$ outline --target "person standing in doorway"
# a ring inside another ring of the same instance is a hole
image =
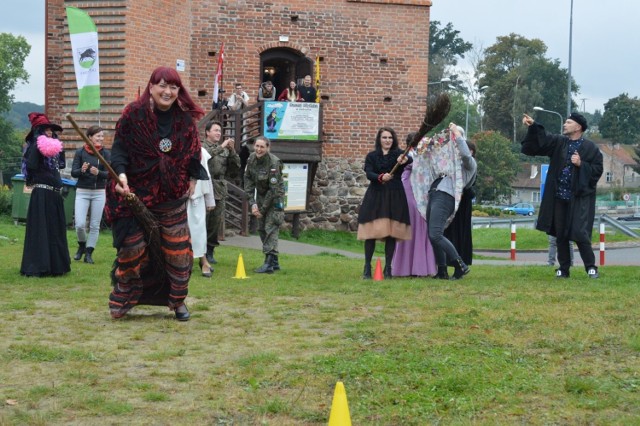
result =
[[[215,202],[215,207],[211,210],[207,212],[207,243],[206,256],[209,263],[216,264],[214,253],[216,247],[219,246],[218,236],[225,217],[226,205],[226,201],[228,194],[227,183],[227,179],[233,179],[237,177],[240,169],[240,156],[235,152],[234,139],[228,138],[221,143],[222,137],[222,124],[216,121],[209,121],[205,127],[205,140],[203,143],[203,147],[210,156],[208,163],[208,168],[213,182]]]
[[[302,87],[299,88],[300,95],[302,99],[306,102],[316,102],[316,90],[311,84],[311,76],[307,74],[304,78]]]
[[[535,156],[549,156],[550,164],[540,207],[536,228],[556,237],[557,251],[559,267],[556,271],[556,278],[570,278],[571,259],[569,242],[574,241],[578,248],[588,276],[595,279],[600,277],[595,261],[595,256],[591,244],[591,239],[595,214],[596,186],[603,172],[603,156],[596,144],[583,136],[589,125],[583,114],[571,113],[564,123],[562,135],[547,133],[543,126],[535,122],[533,118],[525,114],[522,120],[524,125],[528,127],[527,134],[521,144],[521,152],[526,155]]]

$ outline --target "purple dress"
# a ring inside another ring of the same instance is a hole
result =
[[[412,190],[410,177],[412,169],[412,164],[409,164],[405,169],[402,175],[402,181],[406,195],[409,211],[412,233],[412,239],[404,241],[398,239],[392,263],[392,272],[394,277],[399,276],[432,276],[437,273],[437,269],[433,249],[428,237],[428,230],[426,220],[420,215]]]

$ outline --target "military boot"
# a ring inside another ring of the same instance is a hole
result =
[[[267,255],[264,262],[262,266],[255,270],[255,273],[273,273],[274,271],[272,264],[273,260],[272,261],[273,255],[269,254],[270,255]]]
[[[278,271],[281,269],[279,264],[278,255],[272,255],[272,261],[271,266],[272,264],[273,271]]]

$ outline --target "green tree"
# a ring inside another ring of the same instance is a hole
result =
[[[31,49],[25,38],[21,36],[16,37],[7,33],[0,33],[0,113],[10,111],[14,98],[12,92],[19,81],[27,82],[29,75],[24,68],[24,63]],[[5,170],[12,171],[17,167],[19,171],[19,162],[22,148],[22,144],[12,124],[2,117],[0,117],[0,162],[0,173]]]
[[[448,67],[453,67],[457,65],[458,58],[463,58],[468,51],[472,49],[473,45],[465,41],[459,36],[460,31],[454,29],[452,23],[448,23],[446,26],[442,27],[440,21],[430,21],[429,51],[429,82],[438,82],[445,76],[445,72]],[[456,75],[448,75],[452,80],[456,80]]]
[[[614,98],[610,99],[604,106],[604,112],[601,120],[599,124],[599,129],[602,137],[622,144],[634,144],[640,141],[640,100],[636,97],[630,98],[626,92]]]
[[[475,186],[476,198],[479,203],[484,202],[491,202],[496,203],[503,199],[510,197],[512,193],[512,184],[515,178],[519,168],[518,156],[511,149],[511,143],[508,139],[496,132],[493,131],[477,132],[471,139],[477,146],[476,160],[478,165],[478,172]]]
[[[485,50],[485,55],[478,65],[479,86],[488,86],[483,104],[485,115],[484,122],[487,128],[493,129],[516,142],[521,139],[526,131],[521,124],[522,113],[532,114],[535,105],[564,115],[566,104],[567,70],[560,68],[559,60],[551,60],[545,57],[547,46],[539,39],[529,39],[513,33],[508,36],[499,37],[496,43]],[[536,119],[552,132],[560,131],[560,120],[557,115],[542,113],[537,115]],[[572,82],[572,91],[577,94],[579,87]]]
[[[15,89],[17,83],[21,81],[28,82],[29,75],[24,68],[24,63],[27,57],[30,52],[31,48],[23,36],[16,36],[6,33],[0,33],[0,112],[5,112],[10,110],[14,98],[11,92]]]

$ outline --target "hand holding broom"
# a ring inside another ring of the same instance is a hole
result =
[[[450,111],[451,104],[449,96],[446,92],[442,92],[436,97],[427,97],[427,107],[424,119],[423,120],[419,129],[414,136],[412,142],[408,144],[403,153],[402,156],[406,156],[412,147],[415,147],[426,134],[444,120]],[[389,174],[393,175],[401,163],[396,163]]]

